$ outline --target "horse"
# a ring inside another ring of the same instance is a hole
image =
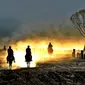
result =
[[[50,47],[48,47],[48,54],[51,55],[53,54],[53,49]]]
[[[27,63],[27,67],[30,67],[30,63],[32,60],[32,55],[26,54],[25,57],[25,62]]]
[[[9,69],[13,68],[12,67],[12,62],[14,61],[15,63],[15,59],[14,56],[7,56],[7,62],[9,65]]]

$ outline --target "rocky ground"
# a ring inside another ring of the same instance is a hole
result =
[[[69,61],[71,62],[53,63],[46,63],[38,64],[38,67],[34,68],[23,68],[12,70],[8,70],[6,69],[0,70],[0,85],[85,85],[85,62],[83,61]]]

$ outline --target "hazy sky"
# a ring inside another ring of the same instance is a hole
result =
[[[48,37],[49,31],[50,27],[51,29],[50,25],[53,24],[54,28],[58,29],[56,33],[54,33],[56,31],[53,29],[50,30],[54,32],[52,33],[54,34],[60,35],[64,34],[68,36],[71,32],[73,36],[76,32],[76,36],[77,34],[76,29],[75,32],[73,27],[72,28],[70,30],[70,27],[74,25],[72,25],[72,24],[70,20],[70,16],[77,11],[81,10],[79,9],[84,9],[85,7],[85,0],[0,0],[0,37],[5,36],[11,36],[15,37],[15,35],[22,35],[22,36],[26,34],[29,34],[29,32],[34,34],[34,32],[36,36],[37,34],[41,35],[41,31],[44,36],[46,33]],[[47,33],[48,30],[48,35]],[[73,28],[73,32],[72,29]],[[36,34],[35,32],[36,30]],[[45,30],[46,32],[44,32]],[[74,32],[74,34],[72,33]],[[31,33],[30,35],[32,35]],[[63,29],[60,29],[61,28]],[[47,28],[47,31],[46,30]]]
[[[27,20],[25,21],[31,21],[42,20],[40,21],[45,20],[53,20],[67,18],[73,13],[79,10],[80,9],[81,9],[85,8],[85,0],[0,0],[0,17],[5,17],[3,18],[7,17],[16,18],[21,20],[23,21]]]

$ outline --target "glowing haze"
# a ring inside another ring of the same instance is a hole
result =
[[[42,24],[37,23],[39,24],[35,25],[32,24],[31,26],[28,24],[21,24],[14,32],[10,32],[10,29],[9,31],[10,37],[9,35],[4,37],[1,37],[1,41],[3,44],[1,44],[1,47],[5,44],[8,48],[9,45],[11,45],[14,51],[14,55],[15,57],[16,63],[13,63],[13,68],[26,67],[25,57],[26,49],[29,44],[31,49],[32,50],[32,54],[33,60],[31,63],[30,67],[34,67],[38,64],[37,63],[41,62],[54,61],[58,61],[66,59],[71,59],[72,57],[72,49],[80,50],[83,49],[85,40],[82,37],[76,29],[70,26],[66,27],[67,26],[63,27],[59,27],[58,25],[58,27],[52,24],[50,26],[49,22],[46,26],[46,23]],[[54,51],[52,56],[49,56],[48,53],[47,49],[49,42],[51,42],[53,46],[53,49]],[[5,59],[2,60],[6,63],[2,66],[4,67],[7,67],[6,60],[7,52],[4,56],[4,54],[0,55]]]
[[[22,40],[15,43],[13,42],[9,44],[12,46],[12,47],[14,51],[14,54],[16,62],[17,63],[13,64],[13,68],[25,67],[27,66],[25,60],[25,55],[26,51],[25,51],[28,45],[30,45],[31,51],[32,49],[32,53],[33,61],[31,63],[30,67],[36,67],[37,63],[43,62],[54,61],[60,61],[66,59],[67,59],[67,60],[72,58],[72,49],[75,48],[76,50],[80,50],[83,49],[84,44],[84,40],[81,39],[80,41],[74,40],[73,39],[67,40],[63,40],[63,42],[60,41],[55,39],[48,39],[44,38],[38,39],[39,38],[35,39],[30,40],[32,39],[30,39]],[[50,41],[51,41],[53,45],[53,49],[54,51],[52,56],[49,56],[47,50],[48,45]],[[7,55],[6,53],[5,57]],[[6,60],[5,61],[6,63]]]

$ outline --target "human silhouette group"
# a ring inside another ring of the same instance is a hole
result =
[[[14,61],[15,62],[14,52],[11,46],[10,45],[7,51],[8,54],[6,59],[8,64],[9,64],[9,69],[13,68],[12,67],[12,62]],[[29,45],[26,49],[25,62],[27,63],[27,67],[31,66],[30,65],[31,60],[32,62],[32,58],[31,49]]]
[[[9,65],[10,70],[12,67],[12,62],[14,61],[15,62],[14,52],[11,46],[9,46],[7,50],[7,54],[8,53],[6,60],[7,58],[7,62]],[[27,67],[30,67],[30,63],[32,60],[32,54],[30,46],[28,45],[26,49],[25,60],[25,61],[27,65]],[[54,53],[53,52],[52,46],[53,47],[51,43],[49,43],[48,48],[48,53],[50,54]]]

